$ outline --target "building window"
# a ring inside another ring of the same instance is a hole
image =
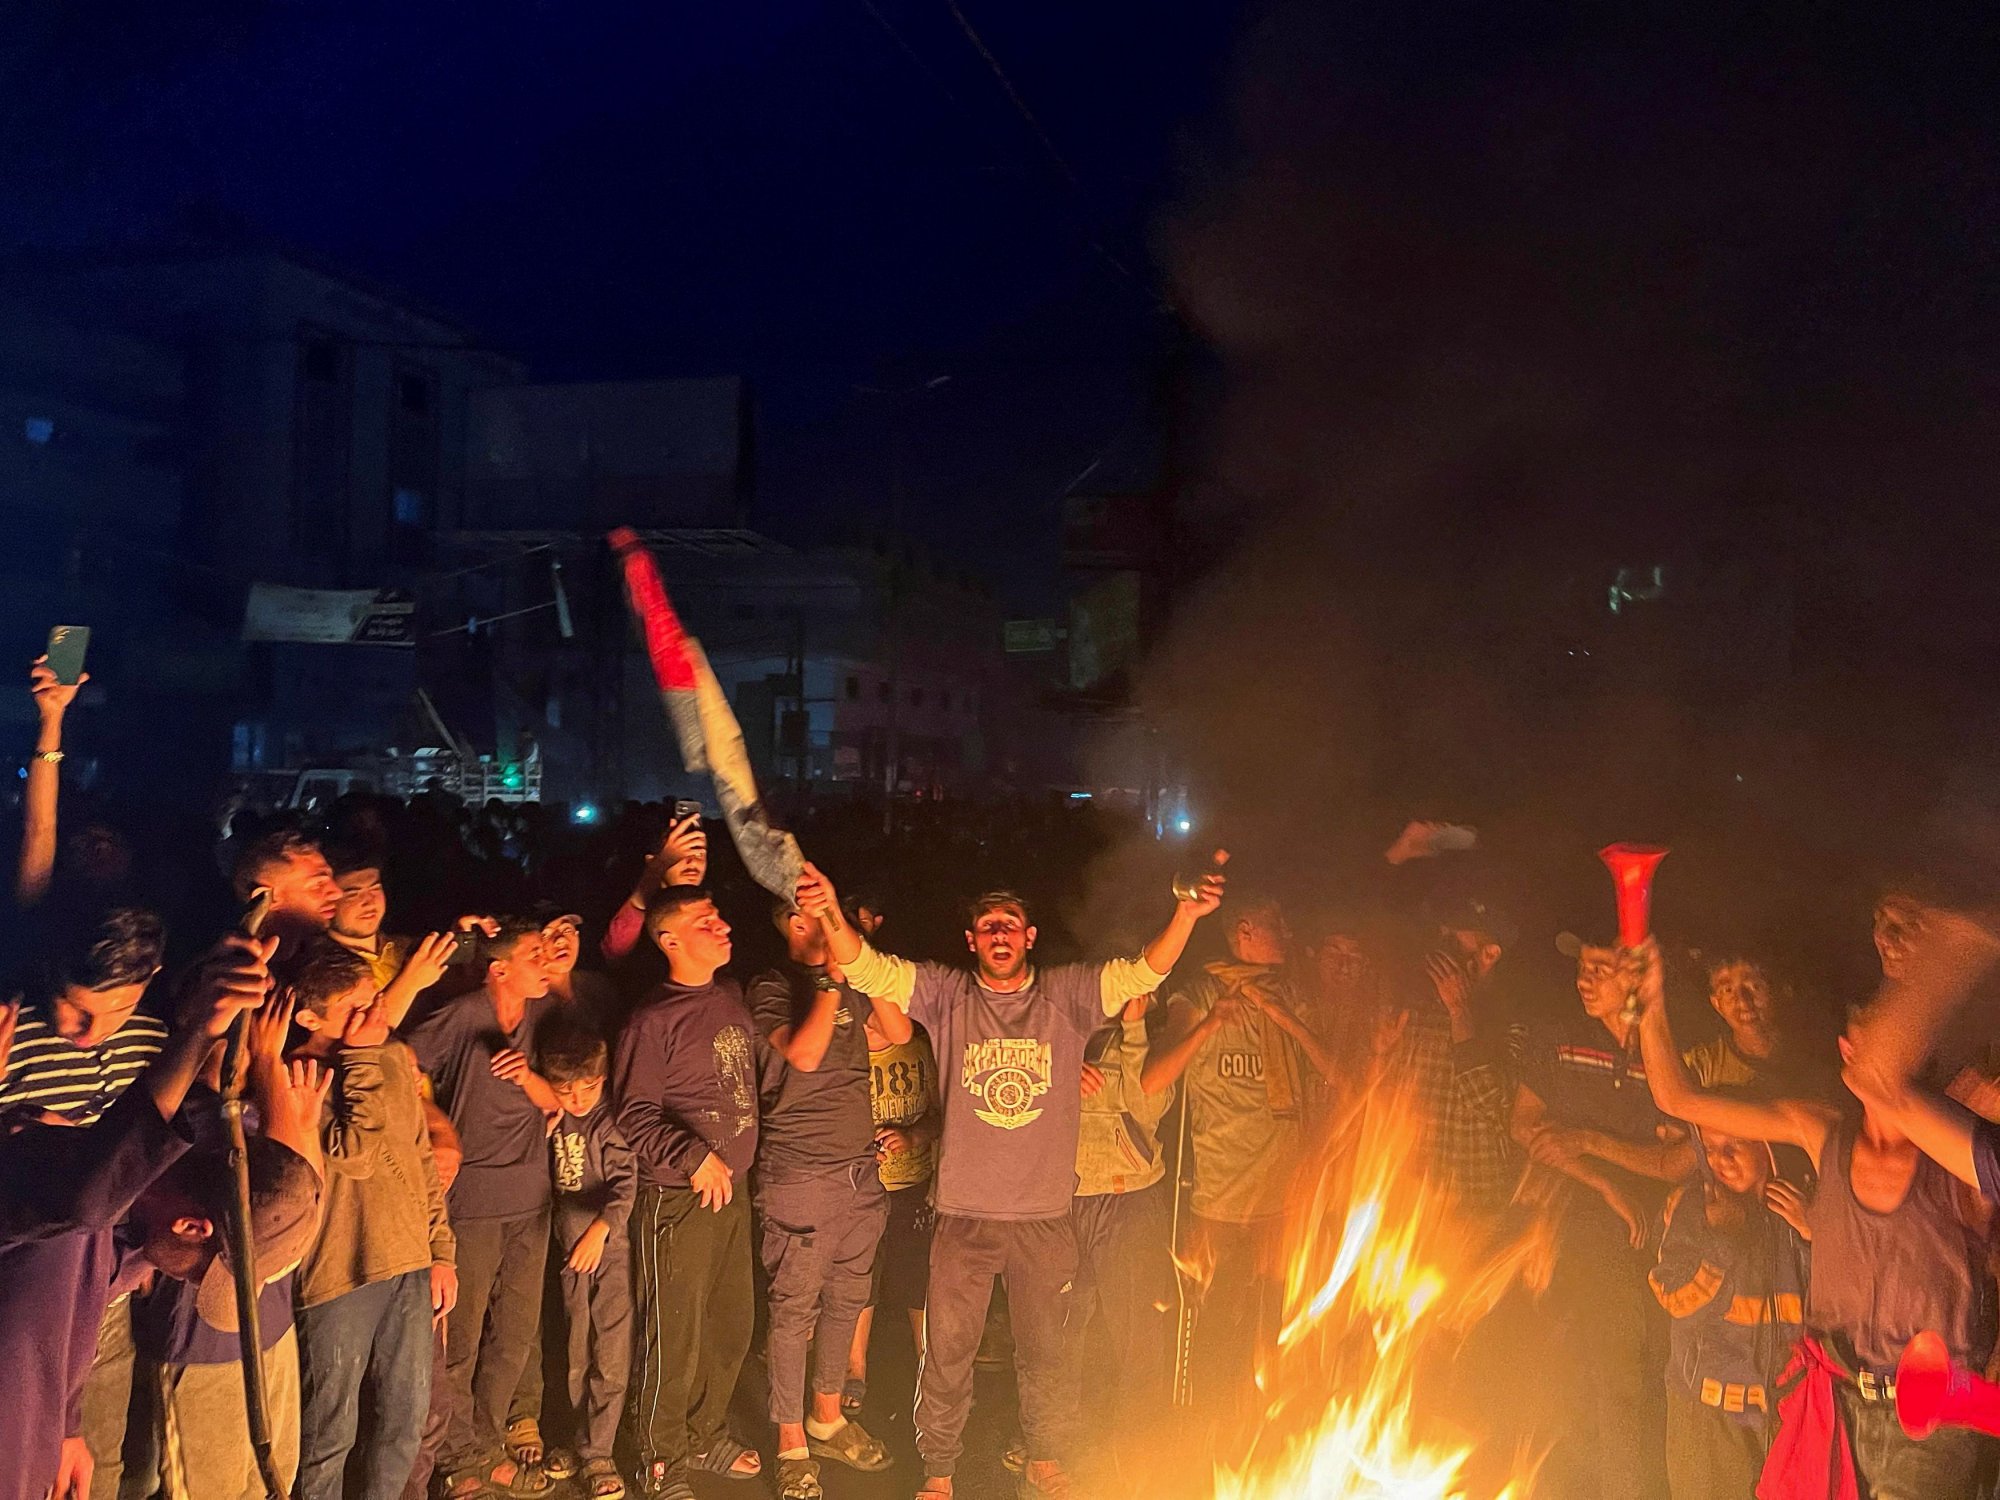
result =
[[[27,417],[24,426],[24,437],[28,443],[40,446],[48,444],[54,436],[55,425],[52,419],[45,417]]]
[[[845,696],[848,701],[856,701],[862,696],[859,677],[850,675],[845,680]]]

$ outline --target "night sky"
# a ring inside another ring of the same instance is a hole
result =
[[[361,3],[46,4],[8,61],[7,180],[0,237],[33,243],[147,239],[197,215],[219,215],[407,290],[462,319],[549,379],[746,372],[761,399],[760,525],[807,538],[849,515],[880,525],[898,444],[911,492],[900,525],[986,577],[1052,565],[1055,501],[1064,483],[1143,421],[1152,356],[1167,334],[1148,226],[1173,188],[1179,135],[1213,119],[1238,17],[1225,0],[1192,0],[1164,13],[1144,0],[982,5],[964,9],[1062,158],[1053,159],[941,0],[785,0],[736,6],[503,0],[474,7]],[[949,496],[965,496],[974,522],[943,513]],[[941,374],[951,383],[922,398],[901,394]]]
[[[1235,398],[1203,463],[1229,488],[1266,489],[1265,459],[1337,472],[1353,454],[1301,447],[1295,428],[1408,433],[1438,420],[1437,366],[1456,361],[1475,402],[1571,379],[1624,393],[1613,416],[1636,452],[1659,440],[1670,407],[1683,445],[1714,445],[1719,410],[1742,446],[1797,443],[1806,417],[1852,432],[1901,422],[1956,535],[1983,527],[1985,485],[1934,443],[1940,421],[1970,433],[1989,411],[2000,56],[1992,13],[1973,7],[1657,6],[1232,4],[1225,0],[961,0],[1055,153],[1022,116],[943,0],[787,0],[720,6],[497,0],[483,5],[26,0],[0,64],[0,238],[22,244],[144,239],[218,215],[414,292],[553,379],[745,372],[761,397],[760,526],[798,540],[890,519],[1022,602],[1043,602],[1059,492],[1096,458],[1140,448],[1162,355],[1185,328],[1216,354]],[[1714,508],[1697,478],[1645,505],[1670,528],[1683,505]],[[887,492],[900,452],[911,498],[893,518]],[[1258,418],[1292,432],[1244,437],[1247,390]],[[1529,525],[1573,530],[1569,500]]]

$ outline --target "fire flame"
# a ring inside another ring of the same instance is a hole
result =
[[[1382,1085],[1363,1096],[1334,1131],[1316,1184],[1289,1237],[1283,1307],[1275,1349],[1257,1375],[1266,1406],[1256,1443],[1240,1464],[1217,1466],[1215,1500],[1462,1500],[1474,1441],[1444,1426],[1420,1401],[1423,1384],[1518,1278],[1534,1282],[1553,1251],[1552,1227],[1540,1219],[1511,1241],[1456,1208],[1450,1194],[1426,1175],[1422,1118],[1406,1094]],[[1521,1500],[1533,1479],[1533,1464],[1519,1460],[1491,1500]]]

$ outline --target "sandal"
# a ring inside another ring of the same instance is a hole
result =
[[[581,1460],[575,1452],[566,1448],[558,1446],[549,1449],[540,1467],[549,1478],[560,1481],[575,1477],[579,1472]]]
[[[588,1460],[583,1464],[581,1472],[588,1485],[588,1492],[593,1500],[623,1500],[627,1492],[625,1484],[613,1460],[605,1457],[597,1457]]]
[[[724,1432],[704,1454],[691,1457],[688,1461],[688,1468],[701,1472],[717,1474],[731,1479],[744,1480],[756,1478],[761,1474],[761,1459],[757,1452]],[[748,1467],[740,1467],[746,1459],[750,1461]]]
[[[814,1456],[831,1459],[861,1472],[873,1473],[885,1470],[894,1463],[880,1441],[866,1432],[857,1421],[846,1420],[830,1437],[823,1439],[808,1434],[808,1449]]]
[[[843,1413],[849,1415],[857,1414],[863,1407],[867,1389],[866,1379],[859,1377],[848,1377],[844,1382],[841,1395],[840,1408]]]
[[[496,1465],[482,1476],[490,1491],[517,1500],[544,1500],[554,1494],[555,1484],[538,1468],[510,1459]],[[498,1470],[511,1465],[514,1470],[513,1478],[504,1480],[499,1477]]]
[[[810,1458],[801,1459],[780,1457],[778,1461],[778,1493],[781,1500],[822,1500],[823,1493],[818,1462]]]
[[[541,1464],[545,1456],[545,1444],[536,1418],[528,1415],[510,1420],[505,1431],[504,1442],[509,1457],[523,1466],[536,1466]]]
[[[484,1500],[495,1493],[484,1477],[476,1470],[453,1471],[446,1479],[443,1491],[444,1500]]]

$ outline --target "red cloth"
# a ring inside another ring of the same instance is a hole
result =
[[[608,925],[601,943],[601,951],[606,958],[614,963],[622,960],[635,949],[643,930],[644,913],[627,898]]]
[[[1777,1386],[1784,1392],[1777,1404],[1779,1427],[1756,1490],[1758,1500],[1861,1500],[1850,1442],[1835,1399],[1836,1381],[1847,1378],[1815,1338],[1801,1337]]]

